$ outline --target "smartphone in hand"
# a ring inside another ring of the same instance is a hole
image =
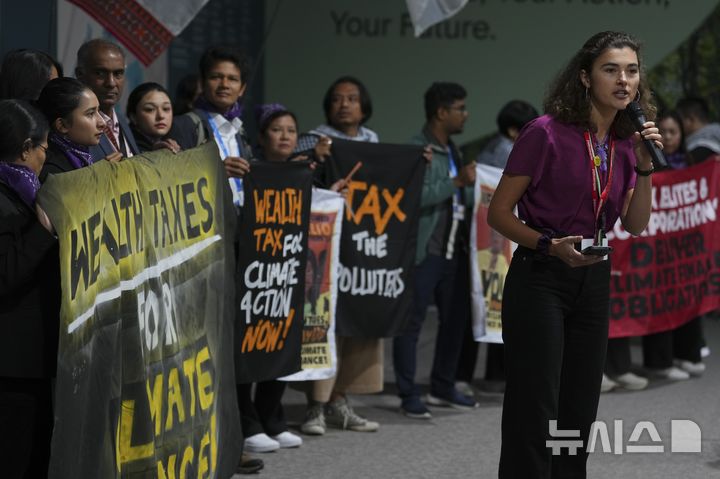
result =
[[[604,246],[592,245],[583,249],[581,252],[584,255],[605,256],[612,252],[613,248],[609,246]]]

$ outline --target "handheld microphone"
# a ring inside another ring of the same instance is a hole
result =
[[[647,121],[643,111],[638,102],[634,101],[629,103],[625,110],[632,122],[638,132],[640,132],[644,129],[643,124]],[[642,140],[652,159],[655,165],[661,167],[667,167],[667,162],[662,152],[657,147],[654,141],[643,138]]]

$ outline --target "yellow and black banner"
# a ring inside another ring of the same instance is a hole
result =
[[[231,477],[240,458],[241,438],[234,386],[233,346],[234,304],[235,299],[233,237],[236,219],[225,176],[215,144],[211,144],[175,155],[164,150],[113,163],[103,161],[86,168],[49,177],[38,198],[56,228],[60,246],[62,296],[55,418],[50,477],[206,478]]]

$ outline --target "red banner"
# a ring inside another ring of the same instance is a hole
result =
[[[651,217],[647,229],[638,237],[633,237],[623,229],[619,220],[609,236],[613,245],[610,311],[610,337],[639,336],[673,329],[691,319],[720,307],[720,222],[717,217],[720,185],[720,161],[710,160],[688,169],[667,171],[653,175],[653,201]]]

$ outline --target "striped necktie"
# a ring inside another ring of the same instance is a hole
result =
[[[110,122],[106,122],[104,132],[105,134],[108,138],[116,151],[121,151],[117,140],[114,134],[113,129]]]

